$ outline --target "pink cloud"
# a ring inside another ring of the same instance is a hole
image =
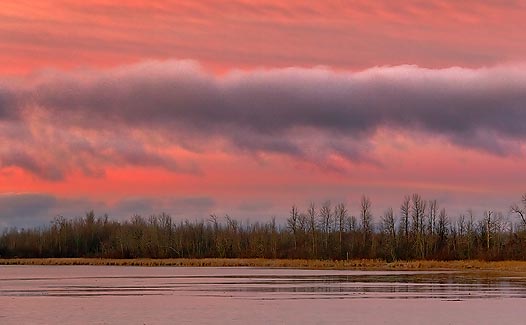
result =
[[[363,192],[373,197],[378,214],[388,206],[396,206],[403,195],[417,191],[455,209],[494,207],[504,208],[521,189],[526,180],[521,176],[525,166],[523,114],[525,68],[519,65],[479,69],[425,69],[413,66],[375,68],[357,72],[336,72],[331,70],[295,68],[233,72],[219,77],[207,72],[194,62],[150,62],[108,70],[48,71],[25,78],[4,80],[0,103],[0,139],[4,144],[0,149],[0,192],[44,193],[73,200],[89,197],[90,202],[105,202],[101,207],[111,209],[127,198],[138,198],[134,202],[145,208],[155,198],[170,196],[211,198],[214,212],[248,213],[247,207],[268,207],[266,214],[277,214],[287,210],[288,205],[327,200],[347,202],[352,205]],[[250,208],[254,215],[264,213]]]
[[[10,83],[0,95],[0,136],[8,144],[0,149],[2,167],[18,167],[44,178],[58,181],[76,169],[89,176],[102,176],[107,166],[129,166],[158,168],[177,173],[200,173],[199,158],[180,158],[180,152],[205,153],[212,149],[251,156],[280,155],[307,162],[329,170],[340,170],[348,162],[370,165],[381,168],[383,164],[376,135],[381,129],[417,135],[423,139],[435,137],[454,146],[501,156],[523,157],[524,149],[523,141],[526,134],[522,122],[526,117],[520,108],[525,99],[526,69],[521,65],[478,69],[453,68],[445,69],[427,69],[411,66],[374,68],[358,72],[337,72],[320,68],[293,68],[235,72],[219,77],[207,72],[194,62],[185,61],[150,62],[108,70],[81,70],[73,72],[48,71]]]
[[[474,67],[524,59],[526,52],[521,31],[525,29],[524,8],[520,3],[511,2],[447,1],[404,1],[400,2],[384,1],[372,3],[368,1],[327,1],[308,4],[298,1],[281,2],[273,1],[135,1],[120,3],[100,1],[81,4],[76,1],[42,1],[37,5],[11,4],[0,9],[1,64],[0,69],[3,73],[24,73],[51,66],[65,68],[84,66],[107,67],[149,59],[194,58],[219,71],[224,71],[231,67],[252,68],[256,66],[270,67],[328,65],[345,69],[361,69],[377,65],[397,65],[410,63],[431,67],[465,66]]]
[[[103,202],[100,207],[141,206],[171,207],[168,201],[151,200],[168,194],[182,198],[209,198],[216,212],[225,212],[282,213],[292,203],[326,200],[356,202],[362,193],[370,194],[379,213],[389,205],[396,207],[402,195],[418,191],[460,211],[464,207],[506,207],[510,199],[523,192],[525,159],[524,101],[526,70],[519,62],[526,56],[524,6],[521,2],[395,1],[326,1],[307,4],[302,1],[129,1],[122,3],[101,0],[83,4],[76,1],[48,1],[4,4],[0,14],[0,192],[43,193],[51,197],[36,197],[38,202]],[[173,58],[190,58],[197,61],[178,61]]]

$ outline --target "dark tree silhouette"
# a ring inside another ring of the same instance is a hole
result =
[[[404,197],[398,217],[391,207],[375,220],[370,199],[363,195],[358,205],[359,217],[352,216],[343,202],[334,207],[328,202],[322,204],[318,210],[312,202],[304,212],[294,204],[284,225],[277,223],[275,217],[267,222],[242,223],[227,215],[223,218],[213,214],[206,220],[174,221],[167,213],[146,217],[135,215],[128,220],[120,222],[112,219],[105,215],[98,217],[91,210],[82,218],[67,219],[61,216],[55,217],[47,227],[23,229],[4,229],[0,236],[0,257],[58,257],[161,258],[202,258],[211,257],[234,258],[277,258],[334,259],[372,258],[389,260],[426,259],[477,259],[496,260],[511,259],[526,260],[526,194],[522,196],[522,206],[513,203],[509,212],[520,217],[515,224],[507,215],[492,211],[487,211],[477,217],[471,209],[456,218],[450,217],[444,207],[439,208],[436,200],[425,200],[418,194]]]

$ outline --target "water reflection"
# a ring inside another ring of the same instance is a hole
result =
[[[438,299],[452,301],[471,299],[506,298],[526,298],[526,277],[502,277],[472,272],[428,272],[328,271],[250,268],[161,268],[62,266],[49,267],[18,266],[0,268],[0,296],[9,297],[46,297],[165,296],[170,295],[199,297],[224,297],[238,299],[263,300],[334,299],[367,299],[372,298],[395,299]]]

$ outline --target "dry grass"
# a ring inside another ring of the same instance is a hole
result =
[[[361,270],[469,270],[492,271],[526,272],[526,261],[510,261],[490,262],[474,260],[462,261],[409,261],[387,262],[379,260],[353,260],[343,261],[321,260],[263,259],[144,259],[109,259],[87,258],[51,258],[49,259],[0,259],[0,265],[104,265],[127,266],[181,266],[204,267],[232,267],[236,266],[247,267],[269,267],[315,269],[338,269]]]

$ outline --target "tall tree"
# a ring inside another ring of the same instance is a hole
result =
[[[360,207],[360,214],[362,230],[363,242],[362,241],[364,253],[366,255],[370,254],[372,231],[372,224],[371,201],[368,196],[363,195],[361,198]]]
[[[415,241],[415,247],[417,255],[421,258],[425,258],[424,228],[424,218],[426,210],[426,201],[422,199],[420,195],[416,193],[412,195],[412,230]]]
[[[335,214],[338,225],[338,235],[339,251],[339,255],[341,259],[343,256],[343,236],[345,229],[345,224],[347,217],[348,211],[346,207],[343,203],[339,203],[335,208]]]
[[[512,213],[519,215],[520,218],[524,227],[526,227],[526,193],[522,195],[521,201],[523,206],[522,208],[517,204],[516,203],[512,204],[511,208],[510,209]]]
[[[297,234],[299,223],[299,212],[296,206],[294,205],[293,205],[290,211],[290,215],[288,219],[287,220],[287,226],[291,233],[292,233],[294,245],[294,251],[298,250],[297,249]]]

